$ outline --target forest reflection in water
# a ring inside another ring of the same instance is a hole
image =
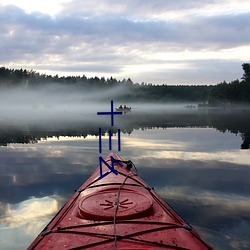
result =
[[[250,121],[246,111],[234,112],[226,110],[204,111],[193,110],[183,112],[179,110],[164,112],[138,112],[135,112],[115,118],[115,127],[110,127],[110,117],[98,117],[99,122],[87,123],[88,119],[82,121],[57,122],[25,124],[22,122],[17,125],[7,126],[2,123],[0,135],[2,146],[0,152],[0,189],[0,241],[4,249],[25,249],[68,198],[72,195],[72,191],[80,186],[96,168],[98,164],[99,151],[98,138],[99,126],[104,132],[102,137],[103,147],[103,156],[109,153],[108,144],[108,136],[104,133],[110,129],[113,133],[113,149],[117,151],[117,137],[116,133],[118,128],[122,129],[120,155],[125,159],[131,159],[135,164],[141,177],[151,186],[192,225],[196,228],[215,249],[250,249],[250,243],[250,200],[249,196],[250,192],[249,182],[250,178],[250,151],[240,149],[245,140],[248,144]]]
[[[76,114],[72,119],[66,118],[68,114],[64,114],[60,119],[50,117],[40,120],[7,120],[0,120],[0,145],[6,146],[10,143],[35,143],[42,139],[46,139],[51,137],[68,136],[78,137],[92,135],[99,136],[99,127],[102,127],[103,134],[109,130],[113,133],[117,133],[117,128],[120,128],[123,133],[131,134],[134,130],[152,128],[168,128],[177,127],[181,128],[192,127],[207,127],[214,128],[222,132],[228,131],[242,137],[242,142],[240,148],[245,149],[249,149],[250,141],[250,108],[244,109],[196,109],[192,110],[184,109],[164,109],[164,106],[159,106],[158,109],[133,110],[132,114],[123,115],[116,118],[115,126],[110,128],[110,117],[99,117],[94,113],[82,113]]]

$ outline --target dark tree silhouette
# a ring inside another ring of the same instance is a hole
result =
[[[190,86],[180,85],[169,85],[165,84],[159,85],[154,85],[151,83],[134,83],[131,78],[120,80],[118,80],[112,77],[106,79],[103,77],[94,77],[88,78],[84,75],[80,76],[74,76],[60,77],[57,75],[53,76],[39,73],[33,70],[19,69],[10,69],[3,67],[0,68],[0,86],[9,87],[22,86],[26,88],[36,88],[42,86],[50,85],[56,83],[79,88],[79,91],[84,91],[106,89],[108,90],[115,87],[122,87],[124,91],[120,91],[119,95],[115,96],[113,100],[128,101],[168,102],[173,101],[189,101],[206,103],[208,102],[210,106],[222,106],[229,103],[250,103],[250,64],[245,62],[242,66],[243,71],[242,82],[237,79],[228,83],[225,81],[216,85],[194,85]]]

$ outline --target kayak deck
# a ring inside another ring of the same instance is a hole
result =
[[[110,153],[105,160],[111,166],[112,156],[114,160],[114,169],[119,173],[116,176],[105,164],[101,164],[103,173],[109,172],[106,177],[100,179],[100,168],[98,167],[88,180],[76,191],[72,197],[38,236],[28,249],[125,249],[213,249],[202,240],[198,233],[173,210],[169,204],[168,204],[132,170],[130,161],[124,161],[115,153]]]

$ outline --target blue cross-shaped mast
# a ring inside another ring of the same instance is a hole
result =
[[[97,112],[97,115],[111,115],[111,125],[114,126],[114,115],[120,115],[123,113],[121,112],[114,112],[113,109],[113,100],[111,100],[111,112]]]

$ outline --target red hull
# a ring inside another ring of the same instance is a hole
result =
[[[100,170],[99,166],[92,175],[77,191],[33,242],[28,249],[126,249],[196,249],[213,249],[204,242],[196,231],[189,225],[149,186],[129,168],[129,163],[124,161],[116,153],[112,153],[104,160],[111,166],[111,156],[117,160],[124,166],[122,167],[117,164],[115,168],[118,173],[118,176],[111,172],[105,177],[99,180]],[[102,164],[103,174],[109,171],[108,167]]]

